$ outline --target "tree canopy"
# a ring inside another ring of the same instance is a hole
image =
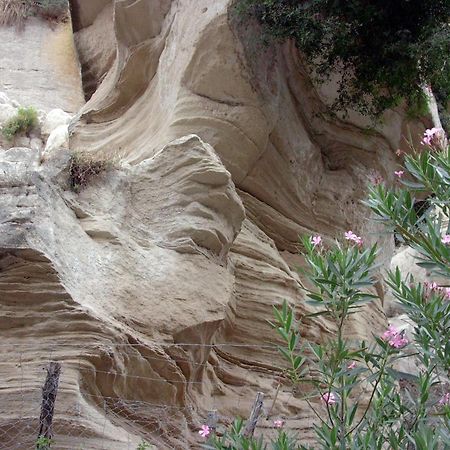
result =
[[[341,76],[337,98],[332,107],[336,110],[354,109],[366,115],[377,116],[388,108],[397,106],[404,98],[412,109],[422,111],[426,104],[423,86],[429,85],[440,94],[440,100],[446,102],[450,93],[450,0],[237,0],[238,12],[246,17],[254,17],[260,22],[266,35],[279,39],[293,38],[297,47],[305,56],[312,73],[319,82],[327,81],[332,73],[338,72]]]

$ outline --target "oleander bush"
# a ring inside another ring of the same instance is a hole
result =
[[[375,285],[380,269],[377,264],[377,245],[367,245],[363,237],[350,230],[333,244],[325,244],[321,236],[304,237],[301,242],[307,266],[306,275],[314,288],[305,290],[309,302],[316,307],[316,312],[306,317],[296,317],[294,305],[284,302],[281,306],[274,306],[274,320],[270,323],[282,342],[278,349],[287,364],[280,369],[285,385],[289,384],[309,406],[312,416],[316,418],[314,444],[302,442],[301,435],[291,433],[284,417],[277,418],[272,425],[277,434],[272,439],[244,434],[244,422],[240,418],[220,436],[204,425],[199,433],[206,441],[203,448],[225,450],[262,449],[293,450],[321,449],[326,450],[444,450],[450,448],[450,252],[450,153],[443,130],[434,128],[425,132],[421,148],[406,156],[402,170],[395,171],[398,180],[395,187],[389,187],[379,178],[370,187],[366,204],[381,223],[402,242],[416,250],[417,264],[427,268],[431,280],[419,281],[397,269],[385,273],[385,280],[407,316],[412,328],[408,334],[404,328],[390,325],[381,335],[374,335],[366,341],[356,342],[346,337],[344,332],[350,316],[369,303],[377,299]],[[302,335],[302,324],[318,316],[325,316],[335,324],[337,332],[319,343],[307,341]],[[415,205],[417,196],[422,197],[424,193],[430,194],[428,210],[419,214]],[[416,373],[400,372],[398,363],[412,358]]]

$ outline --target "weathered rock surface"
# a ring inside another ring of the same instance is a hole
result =
[[[47,137],[57,128],[61,126],[68,126],[72,118],[72,116],[66,112],[61,109],[54,109],[49,111],[46,116],[43,122],[41,131],[43,135]]]
[[[316,232],[331,240],[351,228],[370,242],[377,228],[360,202],[365,195],[369,175],[375,171],[391,182],[407,121],[401,110],[390,112],[386,125],[367,134],[360,117],[332,120],[323,115],[326,89],[317,93],[308,80],[295,49],[290,44],[253,52],[249,44],[254,29],[235,26],[228,16],[229,0],[204,0],[172,2],[168,0],[74,1],[76,38],[88,98],[93,94],[71,125],[70,151],[87,152],[94,159],[113,162],[76,194],[69,189],[70,152],[55,146],[42,164],[34,151],[16,147],[0,153],[0,296],[3,312],[2,339],[6,348],[1,368],[4,386],[0,427],[5,431],[20,415],[21,399],[39,395],[41,361],[58,358],[63,365],[56,415],[58,448],[71,448],[80,442],[88,449],[134,449],[142,437],[162,448],[193,448],[199,441],[197,430],[210,409],[217,409],[224,420],[247,415],[257,390],[265,392],[267,405],[273,400],[282,362],[275,349],[276,337],[268,324],[273,306],[289,300],[301,317],[309,311],[296,267],[303,264],[297,253],[299,233]],[[272,414],[287,417],[287,426],[310,436],[314,419],[305,402],[295,398],[288,386],[282,388]],[[357,339],[382,331],[387,322],[380,301],[352,318],[345,329],[348,336]],[[301,334],[319,343],[336,330],[329,320],[318,318],[306,322]],[[44,110],[60,107],[74,113],[75,100],[66,108],[61,99],[52,103],[41,93]],[[381,261],[388,264],[393,250],[393,241],[381,239]],[[18,347],[22,364],[11,370],[18,361]],[[270,431],[271,421],[261,423]]]
[[[50,24],[40,18],[28,18],[24,30],[19,31],[14,27],[0,27],[0,39],[2,46],[0,53],[0,91],[4,91],[11,99],[17,99],[20,104],[45,109],[61,108],[66,111],[75,112],[83,105],[84,99],[80,84],[80,72],[75,50],[71,23]]]

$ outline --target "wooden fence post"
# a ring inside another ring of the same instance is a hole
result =
[[[217,410],[212,410],[208,412],[206,424],[209,428],[212,434],[215,434],[216,432],[218,419],[218,415]]]
[[[252,437],[254,433],[258,420],[263,408],[263,403],[264,393],[258,392],[252,409],[248,420],[246,424],[243,432],[243,436],[248,437]]]
[[[47,369],[47,375],[42,391],[42,400],[40,418],[40,426],[37,447],[38,450],[50,450],[50,441],[53,437],[52,424],[55,404],[61,370],[61,364],[56,362],[51,362]]]

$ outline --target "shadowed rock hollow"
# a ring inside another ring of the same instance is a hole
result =
[[[314,89],[292,44],[265,48],[257,44],[258,29],[253,25],[243,28],[230,15],[230,0],[73,0],[75,39],[87,101],[70,125],[70,148],[51,151],[42,158],[32,149],[14,147],[0,153],[0,295],[3,311],[1,332],[4,351],[2,373],[4,429],[19,416],[23,394],[38,396],[43,358],[59,359],[63,366],[56,413],[58,448],[73,449],[79,435],[87,449],[134,449],[143,437],[160,448],[193,448],[200,441],[197,432],[209,409],[217,409],[225,422],[237,415],[246,416],[257,391],[263,391],[270,406],[283,362],[273,347],[277,338],[266,321],[272,317],[272,306],[288,300],[301,316],[310,311],[295,268],[303,263],[297,252],[299,234],[313,231],[331,240],[350,228],[371,242],[376,228],[361,203],[370,175],[377,172],[391,182],[396,165],[395,151],[402,146],[408,123],[402,110],[387,112],[383,126],[368,132],[364,120],[355,114],[346,119],[330,119],[324,114],[326,101],[333,95],[333,85]],[[314,419],[305,402],[295,398],[287,384],[281,390],[271,416],[287,418],[287,426],[310,436]],[[70,151],[77,151],[114,163],[76,194],[68,188]],[[349,337],[364,338],[386,326],[381,300],[350,320],[345,329]],[[302,335],[319,343],[334,327],[327,319],[306,321]],[[388,237],[380,241],[382,262],[388,265],[394,246]],[[28,369],[10,369],[18,360],[17,348]],[[261,422],[262,428],[272,426],[270,420]]]

